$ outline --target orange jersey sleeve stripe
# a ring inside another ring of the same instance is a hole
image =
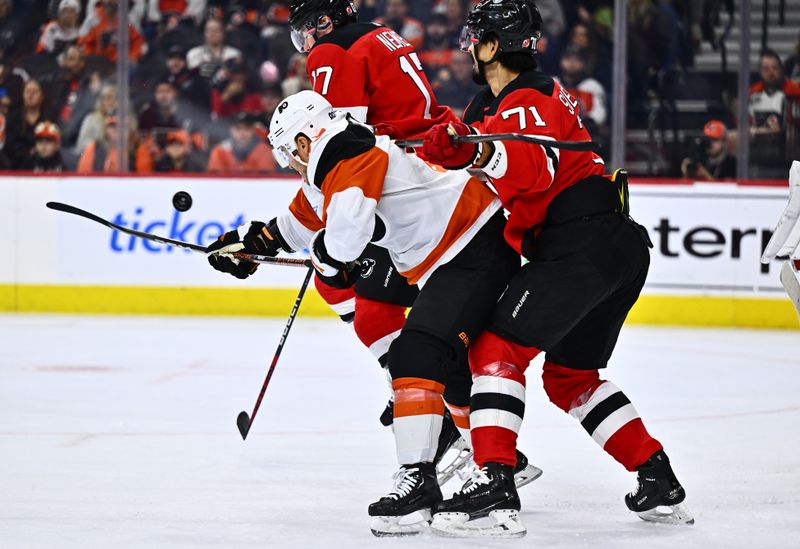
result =
[[[402,378],[398,378],[392,381],[392,388],[396,391],[406,389],[417,389],[433,391],[439,394],[444,394],[444,385],[435,381],[427,379],[412,377],[404,377]]]
[[[385,151],[377,147],[373,147],[360,155],[338,162],[334,168],[326,175],[320,188],[324,196],[323,220],[332,196],[337,193],[353,187],[359,188],[365,197],[378,201],[382,193],[384,180],[387,172],[389,156]]]
[[[452,214],[441,240],[421,263],[412,269],[401,274],[407,278],[410,284],[417,284],[423,275],[432,268],[454,243],[469,229],[491,204],[495,197],[494,193],[479,180],[473,177],[468,180]]]
[[[311,205],[302,189],[300,189],[295,197],[292,201],[289,207],[290,213],[305,227],[310,230],[315,232],[324,228],[324,225],[319,217]]]

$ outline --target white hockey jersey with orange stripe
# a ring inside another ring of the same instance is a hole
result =
[[[356,260],[370,242],[387,249],[398,271],[413,284],[423,284],[434,270],[457,255],[501,206],[499,199],[485,184],[465,171],[447,171],[431,165],[399,148],[386,136],[375,136],[365,125],[341,120],[313,140],[308,168],[308,179],[290,207],[290,212],[278,218],[279,229],[286,242],[295,249],[306,247],[313,233],[324,225],[326,250],[334,259],[345,262]]]

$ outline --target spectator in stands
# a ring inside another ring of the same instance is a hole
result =
[[[14,73],[11,65],[7,57],[0,53],[0,112],[7,114],[20,106],[22,99],[22,92],[24,81],[19,75]]]
[[[269,148],[257,135],[254,127],[257,121],[255,115],[240,112],[230,130],[231,137],[214,147],[209,158],[208,167],[208,172],[237,173],[261,173],[275,171],[275,161]]]
[[[280,86],[276,85],[264,86],[261,91],[260,98],[259,120],[257,121],[265,128],[269,128],[272,116],[283,98],[282,92]]]
[[[242,112],[257,113],[260,109],[260,98],[249,77],[247,66],[240,57],[227,60],[215,79],[215,85],[211,93],[211,107],[212,115],[216,118],[227,118]]]
[[[43,83],[46,88],[51,99],[50,103],[54,114],[54,121],[62,128],[61,135],[61,141],[64,146],[73,146],[76,142],[81,125],[85,116],[93,110],[102,84],[100,74],[96,71],[88,72],[86,68],[85,58],[79,46],[68,46],[59,60],[60,70],[49,79]]]
[[[173,45],[168,51],[165,66],[165,75],[161,78],[165,78],[172,82],[178,92],[180,97],[188,101],[207,113],[210,111],[210,101],[207,86],[195,72],[188,69],[185,55],[185,51],[180,45]]]
[[[9,114],[7,121],[5,151],[11,162],[12,167],[19,168],[22,162],[31,152],[35,144],[34,130],[38,124],[48,118],[48,113],[46,107],[44,90],[39,82],[33,78],[24,83],[22,106]]]
[[[703,130],[704,138],[699,141],[698,155],[692,157],[688,157],[683,160],[681,167],[683,177],[696,180],[718,180],[736,177],[736,159],[728,153],[728,133],[725,124],[718,120],[712,120],[706,123]]]
[[[167,133],[165,140],[164,153],[161,157],[155,164],[155,172],[205,172],[206,165],[202,158],[192,149],[190,136],[185,130],[175,130]]]
[[[104,18],[108,16],[105,4],[109,3],[108,0],[89,0],[85,7],[86,17],[81,25],[80,34],[85,35]],[[138,31],[141,31],[141,25],[145,10],[145,5],[148,0],[129,0],[129,12],[128,16],[130,24]],[[114,17],[116,17],[116,5],[114,8]],[[118,0],[113,0],[113,4],[118,4]]]
[[[799,34],[795,47],[795,52],[791,56],[787,58],[784,64],[785,68],[785,72],[788,78],[797,83],[800,84],[800,36]]]
[[[80,128],[75,149],[78,153],[82,152],[90,142],[100,139],[106,134],[107,118],[116,115],[118,104],[118,94],[116,86],[105,84],[101,89],[95,102],[95,106],[94,111],[90,113],[84,118]]]
[[[560,44],[561,37],[566,29],[566,23],[564,11],[559,0],[536,0],[536,4],[543,20],[543,30],[551,41],[556,44]]]
[[[117,62],[118,24],[118,0],[103,0],[102,5],[98,5],[96,12],[97,16],[96,23],[87,30],[78,40],[78,44],[82,46],[86,55],[103,57],[113,63]],[[133,24],[129,24],[128,32],[129,38],[129,60],[134,66],[143,54],[145,45],[144,40]],[[84,32],[85,24],[81,31]]]
[[[119,158],[116,147],[118,136],[118,120],[116,116],[110,116],[105,121],[104,133],[102,137],[89,143],[81,155],[77,169],[77,173],[101,173],[105,172],[112,173],[119,171]],[[128,118],[129,142],[129,169],[134,172],[141,173],[150,173],[153,169],[153,161],[147,146],[138,137],[135,120]]]
[[[376,19],[375,22],[386,26],[394,30],[409,42],[415,49],[419,49],[423,44],[425,37],[425,29],[421,22],[409,16],[409,8],[407,0],[386,0],[385,11],[385,15]]]
[[[34,147],[29,155],[23,159],[19,167],[21,170],[37,172],[60,172],[64,171],[65,167],[60,148],[60,131],[58,127],[55,123],[48,121],[43,121],[38,124],[34,130],[35,142]]]
[[[580,51],[583,56],[585,63],[585,70],[588,75],[596,79],[607,89],[611,84],[612,63],[611,60],[611,51],[605,41],[599,38],[592,27],[584,23],[580,22],[575,24],[570,32],[566,47],[574,47]]]
[[[443,5],[443,12],[448,21],[448,32],[451,44],[455,47],[459,44],[461,31],[463,27],[466,16],[465,5],[461,0],[444,0]]]
[[[598,130],[605,125],[607,112],[606,107],[606,94],[605,90],[600,82],[587,76],[586,65],[582,52],[573,45],[565,49],[560,61],[560,84],[580,103],[580,115],[592,136]]]
[[[206,6],[206,0],[147,0],[147,10],[145,16],[148,21],[158,24],[165,24],[167,19],[174,18],[186,20],[190,21],[192,25],[198,25],[202,19]]]
[[[261,47],[261,59],[272,61],[280,69],[282,74],[286,72],[291,57],[296,51],[291,40],[291,29],[288,22],[290,10],[287,2],[279,1],[271,5],[265,16],[265,23],[262,27],[260,35]]]
[[[162,79],[156,83],[153,89],[153,98],[142,106],[138,120],[139,129],[146,134],[155,128],[191,129],[193,125],[192,114],[178,99],[178,93],[174,84],[168,79]]]
[[[6,114],[0,112],[0,170],[7,170],[11,169],[11,162],[6,153],[5,149],[6,139],[6,135],[7,119]]]
[[[251,68],[256,66],[258,61],[257,54],[260,48],[259,39],[260,28],[257,27],[251,19],[251,15],[243,4],[233,1],[226,10],[227,14],[225,30],[226,42],[232,47],[242,52],[252,52],[256,54],[250,58],[245,58],[246,62]]]
[[[751,135],[776,134],[784,132],[784,120],[787,97],[794,99],[800,98],[800,84],[791,81],[786,76],[779,56],[773,50],[766,50],[760,55],[759,70],[760,80],[750,87],[750,97]]]
[[[473,65],[473,59],[471,54],[456,50],[453,55],[450,71],[443,71],[448,77],[443,80],[435,79],[436,96],[440,103],[449,106],[459,116],[479,90],[479,86],[472,79]]]
[[[422,63],[429,80],[434,80],[441,69],[450,67],[453,56],[454,46],[451,42],[451,38],[448,31],[448,21],[445,15],[441,13],[435,13],[431,17],[427,27],[427,32],[425,41],[422,49],[419,53],[419,58]]]
[[[672,36],[668,19],[651,0],[628,0],[629,12],[628,30],[629,42],[628,69],[628,104],[634,106],[643,106],[654,83],[657,72],[663,67],[672,51]]]
[[[206,23],[204,33],[204,44],[191,49],[186,56],[189,71],[194,71],[209,84],[209,90],[211,87],[210,82],[222,67],[224,62],[236,58],[241,58],[242,54],[239,50],[225,44],[225,34],[222,22],[216,19],[209,19]]]
[[[20,41],[22,35],[21,30],[21,21],[13,16],[13,4],[11,0],[0,0],[0,56],[13,56]]]
[[[79,0],[60,0],[57,19],[50,21],[43,29],[37,47],[37,53],[47,53],[53,55],[59,56],[71,45],[76,44],[79,36],[79,28],[78,24],[81,7]]]
[[[800,100],[800,85],[786,77],[780,57],[773,50],[766,50],[760,55],[759,70],[760,80],[751,86],[749,104],[751,147],[751,163],[753,175],[757,177],[785,177],[787,156],[787,129],[793,134],[797,131],[797,121],[792,119],[792,106],[796,106]]]
[[[287,77],[282,84],[283,96],[287,97],[303,90],[313,89],[313,86],[308,76],[306,68],[307,64],[306,54],[300,53],[295,53],[290,60],[289,71],[288,69]]]

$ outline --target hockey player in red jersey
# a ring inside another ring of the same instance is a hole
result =
[[[316,91],[332,104],[334,108],[348,112],[357,120],[364,121],[395,137],[420,137],[435,123],[457,120],[449,108],[439,106],[412,46],[393,30],[373,23],[357,23],[357,9],[351,0],[295,0],[291,3],[290,20],[293,42],[298,50],[308,52],[307,70]],[[332,288],[316,276],[315,285],[320,294],[343,320],[352,322],[357,336],[385,368],[390,343],[399,333],[405,320],[405,309],[413,303],[418,291],[396,272],[385,251],[370,245],[362,259],[373,266],[368,278],[360,279],[353,288],[340,289]],[[392,421],[390,406],[380,420],[387,425]],[[465,411],[468,402],[459,402]]]
[[[650,435],[628,397],[611,382],[600,379],[599,370],[606,367],[626,315],[637,299],[649,267],[648,232],[628,216],[626,173],[604,176],[603,160],[595,154],[511,141],[496,141],[480,145],[453,142],[452,135],[507,133],[531,134],[555,140],[590,141],[575,100],[550,77],[536,70],[535,51],[542,21],[533,0],[483,0],[469,13],[461,45],[473,54],[475,78],[488,85],[467,108],[463,123],[435,125],[425,136],[424,151],[429,160],[452,170],[475,165],[486,173],[510,215],[505,231],[507,242],[531,261],[513,278],[495,310],[487,330],[473,344],[468,355],[473,378],[470,419],[475,460],[483,470],[454,497],[436,506],[432,527],[450,535],[524,536],[525,530],[517,515],[521,504],[509,475],[515,462],[514,452],[525,406],[525,371],[534,356],[544,351],[543,386],[552,403],[579,420],[591,437],[628,471],[638,471],[638,487],[624,499],[627,506],[645,520],[690,523],[694,520],[680,504],[686,496],[660,443]],[[490,515],[496,524],[479,529],[469,520]],[[658,511],[661,506],[670,508],[668,514]]]
[[[396,138],[417,138],[435,124],[458,120],[449,108],[439,106],[413,46],[392,29],[372,23],[357,23],[357,10],[351,0],[294,0],[291,5],[290,21],[293,42],[299,51],[308,51],[307,70],[316,91],[331,103],[333,107],[377,128],[377,132]],[[385,368],[390,344],[398,336],[405,321],[405,309],[414,302],[418,290],[398,273],[385,250],[370,244],[365,250],[361,262],[370,266],[351,288],[332,288],[317,275],[315,285],[320,294],[343,319],[352,321],[356,334]],[[455,359],[463,362],[463,367],[454,370],[463,373],[459,384],[453,378],[448,388],[448,406],[437,459],[452,445],[461,450],[455,459],[440,463],[440,480],[447,481],[469,456],[469,387],[471,383],[465,355]],[[529,464],[525,455],[521,453],[515,476],[520,487],[541,475],[541,470]],[[309,211],[308,202],[300,191],[293,212]],[[386,426],[392,421],[393,408],[391,400],[380,419]],[[306,225],[314,225],[310,217],[305,217]],[[459,441],[459,431],[465,436]]]

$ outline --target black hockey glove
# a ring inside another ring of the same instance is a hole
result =
[[[310,250],[311,260],[318,275],[325,283],[334,288],[343,289],[352,287],[355,283],[361,271],[361,266],[359,261],[344,262],[334,259],[328,253],[324,243],[325,228],[315,233],[310,246]]]
[[[243,225],[236,230],[224,234],[208,247],[209,254],[208,259],[209,263],[214,269],[231,274],[240,279],[245,279],[255,272],[258,264],[241,260],[232,256],[236,251],[273,257],[277,255],[280,250],[292,251],[280,235],[275,218],[266,224],[261,222],[253,222]]]

